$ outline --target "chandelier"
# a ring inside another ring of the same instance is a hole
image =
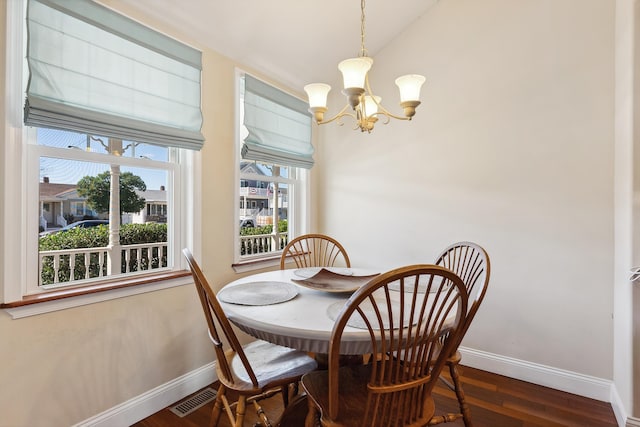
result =
[[[420,103],[419,97],[421,87],[425,80],[425,76],[412,74],[399,77],[395,80],[400,92],[400,105],[403,109],[404,116],[394,115],[381,105],[381,97],[373,94],[369,84],[368,73],[373,63],[373,59],[367,55],[365,47],[365,0],[361,0],[361,49],[358,57],[347,59],[339,63],[338,67],[343,76],[344,88],[342,92],[347,98],[347,105],[333,117],[325,120],[323,115],[327,110],[327,96],[332,86],[322,83],[315,83],[309,84],[304,87],[309,99],[309,110],[313,115],[317,124],[325,124],[338,120],[339,125],[343,124],[340,119],[345,116],[351,116],[356,122],[354,129],[359,129],[363,132],[371,132],[380,117],[385,117],[383,124],[387,124],[391,118],[402,120],[411,120],[415,113],[415,109]],[[350,107],[353,112],[348,111]]]

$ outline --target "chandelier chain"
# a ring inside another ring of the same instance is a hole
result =
[[[366,51],[365,44],[365,0],[361,0],[361,49],[360,56],[363,57],[368,56],[368,52]]]

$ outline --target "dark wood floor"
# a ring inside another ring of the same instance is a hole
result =
[[[617,427],[611,404],[570,394],[468,367],[461,367],[464,389],[471,409],[475,427],[531,427],[535,426],[548,427],[572,426],[579,427]],[[182,418],[165,409],[135,424],[134,427],[185,427],[208,426],[213,403],[209,403],[196,411]],[[452,411],[456,409],[455,395],[443,385],[439,385],[435,391],[436,406],[443,411]],[[272,397],[262,405],[271,420],[277,420],[282,407],[280,396]],[[245,426],[252,426],[257,420],[257,416],[248,406]],[[223,415],[220,419],[219,427],[229,427],[228,419]],[[459,420],[442,426],[463,426],[463,421]],[[304,425],[301,419],[300,426]]]

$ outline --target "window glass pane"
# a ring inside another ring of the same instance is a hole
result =
[[[250,256],[265,255],[282,250],[288,241],[288,193],[290,184],[282,182],[290,169],[258,162],[241,162],[241,178],[239,182],[239,194],[240,256]]]
[[[109,137],[89,135],[74,132],[43,128],[37,128],[37,143],[40,145],[58,148],[64,148],[88,151],[97,153],[109,154]],[[122,141],[122,145],[120,155],[126,157],[146,159],[165,162],[169,160],[169,148],[143,143],[136,143],[129,141]]]
[[[131,146],[126,150],[124,151],[123,156],[126,157],[138,158],[157,161],[168,161],[168,159],[170,148],[143,143],[134,143],[123,141],[123,147]]]
[[[84,176],[96,176],[101,173],[108,171],[109,167],[107,164],[77,161],[58,158],[40,157],[40,182],[56,184],[75,185]]]
[[[248,161],[242,160],[240,166],[241,170],[241,174],[257,174],[268,177],[276,177],[289,178],[289,169],[294,169],[287,166],[277,166],[272,164],[256,161]],[[241,186],[248,186],[243,178],[241,181]]]
[[[40,218],[39,254],[41,261],[39,275],[39,285],[67,285],[104,278],[110,276],[136,273],[170,267],[167,263],[167,252],[170,241],[167,235],[169,171],[139,167],[130,167],[40,156],[39,210]],[[119,242],[115,241],[113,251],[108,247],[110,236],[109,210],[113,199],[110,189],[110,182],[115,173],[120,179],[119,195],[121,208]]]

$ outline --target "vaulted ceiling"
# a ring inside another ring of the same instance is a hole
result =
[[[206,46],[241,63],[249,66],[293,88],[302,88],[305,84],[317,81],[330,82],[339,80],[338,61],[358,55],[360,47],[360,0],[326,0],[319,2],[296,0],[122,0],[126,4],[186,34]],[[366,5],[366,48],[372,57],[439,0],[370,0]]]

